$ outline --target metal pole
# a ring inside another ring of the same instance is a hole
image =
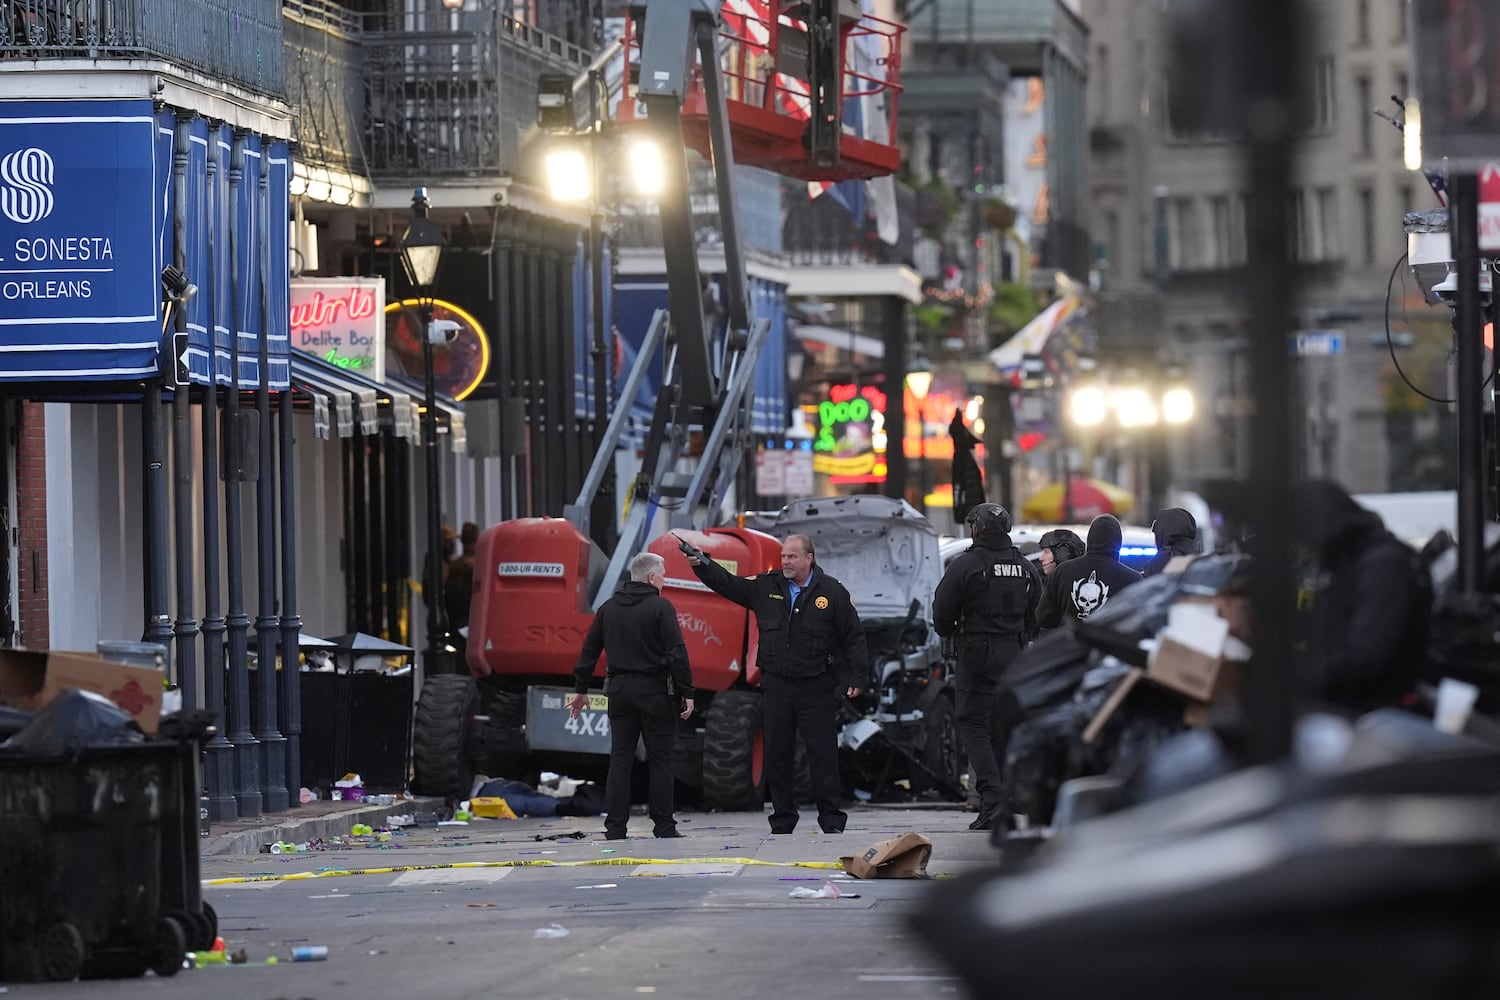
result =
[[[237,818],[239,809],[232,791],[234,748],[225,737],[225,620],[220,611],[220,563],[219,452],[221,440],[218,400],[218,346],[210,351],[208,386],[203,395],[202,428],[203,479],[204,589],[205,604],[202,631],[204,646],[204,707],[215,715],[216,729],[205,748],[205,781],[208,791],[211,822]],[[208,303],[208,325],[211,331],[218,330],[218,266],[216,225],[206,226],[208,247],[208,273],[204,288]],[[218,130],[212,130],[206,173],[214,219],[220,218],[220,188],[217,181],[219,165]]]
[[[185,708],[195,708],[199,703],[199,682],[196,653],[198,627],[192,612],[194,589],[192,501],[193,469],[190,386],[185,382],[175,387],[173,403],[173,488],[177,619],[174,623],[176,674]],[[173,170],[175,201],[173,216],[173,262],[181,270],[187,268],[187,168],[191,144],[189,126],[195,115],[178,116],[175,132]],[[178,302],[174,317],[174,333],[187,334],[186,303]],[[169,357],[163,363],[176,365],[176,357]]]
[[[1238,39],[1242,118],[1248,127],[1248,180],[1259,209],[1249,220],[1249,263],[1247,280],[1252,398],[1258,402],[1252,447],[1252,473],[1247,489],[1251,509],[1258,513],[1256,556],[1253,569],[1252,596],[1257,627],[1253,658],[1247,673],[1247,705],[1250,722],[1248,754],[1253,762],[1270,762],[1290,753],[1294,708],[1292,621],[1295,593],[1290,533],[1293,515],[1289,496],[1293,471],[1287,442],[1301,440],[1292,415],[1299,412],[1287,338],[1294,325],[1288,308],[1295,298],[1295,275],[1287,256],[1288,219],[1279,207],[1288,204],[1294,145],[1292,134],[1300,36],[1297,0],[1236,0],[1227,22],[1219,28],[1225,39]]]
[[[282,812],[289,806],[285,768],[286,742],[278,730],[277,710],[278,704],[276,660],[280,626],[276,605],[276,554],[273,453],[273,434],[270,403],[270,365],[268,296],[269,270],[269,171],[262,160],[258,186],[259,210],[258,245],[260,308],[258,356],[259,380],[255,391],[258,434],[256,496],[258,611],[255,626],[257,641],[257,694],[259,727],[256,732],[261,758],[260,788],[265,811]],[[289,668],[295,670],[295,660]]]
[[[1483,382],[1482,334],[1479,297],[1478,178],[1470,172],[1453,176],[1449,207],[1450,229],[1458,286],[1453,324],[1456,344],[1458,503],[1457,511],[1458,547],[1457,578],[1461,597],[1472,600],[1479,594],[1484,557],[1483,534],[1484,529],[1482,464]]]
[[[421,291],[421,303],[424,382],[423,444],[426,467],[426,497],[428,532],[428,561],[430,574],[427,613],[428,642],[424,676],[453,672],[454,666],[450,652],[451,642],[445,598],[445,588],[441,533],[441,499],[437,425],[437,396],[435,383],[434,350],[429,333],[434,313],[430,287]]]
[[[293,393],[288,389],[279,398],[280,446],[281,558],[282,596],[280,627],[282,668],[279,672],[281,731],[285,738],[285,783],[291,805],[300,804],[301,775],[300,760],[300,736],[301,732],[299,639],[302,622],[298,614],[297,593],[295,494],[294,486],[295,458]]]
[[[882,297],[882,332],[884,344],[883,374],[886,404],[883,416],[887,436],[886,455],[887,470],[884,491],[885,496],[899,499],[904,497],[909,475],[908,463],[904,450],[906,423],[904,378],[906,374],[907,354],[904,301],[894,295]]]
[[[229,213],[231,308],[229,339],[231,365],[226,428],[225,511],[226,561],[228,592],[228,612],[226,623],[229,641],[229,740],[235,747],[234,790],[241,817],[258,817],[262,812],[259,775],[259,748],[250,728],[250,705],[247,636],[249,621],[244,604],[241,496],[245,462],[240,401],[240,354],[238,345],[241,326],[240,286],[242,267],[240,248],[240,196],[243,173],[245,133],[236,129],[231,142],[229,181]]]
[[[166,451],[162,395],[162,380],[159,375],[142,383],[142,421],[145,499],[145,529],[143,533],[145,582],[145,618],[144,641],[159,644],[170,651],[173,637],[172,620],[169,610],[167,539],[168,535]],[[173,676],[169,655],[168,676]]]

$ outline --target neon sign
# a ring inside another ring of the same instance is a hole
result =
[[[290,284],[290,330],[292,347],[316,355],[329,364],[382,381],[385,371],[384,283],[381,279],[351,278],[293,279]]]
[[[872,386],[859,387],[851,384],[841,384],[830,387],[828,399],[818,405],[818,424],[814,444],[814,451],[844,457],[873,451],[873,437],[883,428],[886,396],[879,388]]]

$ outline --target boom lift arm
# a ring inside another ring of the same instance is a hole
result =
[[[628,515],[599,592],[591,596],[594,608],[604,601],[634,555],[642,549],[656,505],[671,510],[672,527],[701,527],[719,508],[735,475],[738,455],[750,442],[749,415],[755,362],[769,332],[769,319],[750,317],[744,260],[737,224],[730,127],[718,47],[718,3],[713,0],[641,0],[629,8],[641,46],[638,98],[647,108],[647,130],[661,151],[664,171],[659,207],[668,283],[668,309],[657,311],[578,499],[565,514],[580,529],[625,430],[629,405],[661,342],[667,345],[665,372],[647,435],[642,469],[632,487]],[[703,277],[699,267],[692,215],[682,105],[698,72],[707,103],[710,143],[724,247],[728,329],[716,352],[716,332],[705,322]],[[684,474],[677,467],[694,425],[703,429],[703,447],[695,470]]]

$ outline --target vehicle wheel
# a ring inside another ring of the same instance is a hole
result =
[[[174,917],[165,915],[158,923],[157,934],[149,956],[148,967],[159,977],[171,977],[181,970],[187,948],[185,927]]]
[[[201,904],[202,914],[202,919],[205,931],[200,937],[200,943],[197,950],[210,950],[218,937],[219,921],[215,909],[206,901]]]
[[[48,927],[42,936],[40,963],[43,976],[50,981],[71,981],[77,979],[83,967],[86,951],[81,934],[75,926],[69,923],[57,923]]]
[[[523,727],[525,722],[526,694],[507,691],[494,691],[485,707],[486,722],[476,722],[470,732],[470,754],[476,772],[493,777],[502,777],[536,784],[533,766],[527,760]]]
[[[705,716],[703,755],[703,795],[705,808],[729,811],[761,809],[765,794],[763,734],[761,724],[761,699],[759,694],[745,691],[726,691],[715,696]]]
[[[961,788],[964,758],[956,717],[956,711],[952,698],[940,694],[925,710],[926,741],[921,758],[926,767],[944,778],[952,786],[944,795],[950,795],[952,789]],[[912,792],[919,793],[933,790],[942,791],[941,785],[931,774],[913,766],[910,782]]]
[[[419,795],[438,796],[451,800],[464,799],[470,794],[473,772],[467,737],[477,705],[477,689],[472,677],[452,674],[430,676],[424,680],[415,712],[413,736],[413,791]]]

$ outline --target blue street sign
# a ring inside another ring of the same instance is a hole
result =
[[[1344,333],[1340,330],[1301,330],[1291,336],[1290,345],[1293,354],[1300,357],[1328,357],[1342,354],[1344,347]]]
[[[0,106],[0,341],[0,380],[126,379],[156,375],[160,335],[159,263],[153,212],[165,205],[152,148],[157,126],[150,101],[6,102]]]

